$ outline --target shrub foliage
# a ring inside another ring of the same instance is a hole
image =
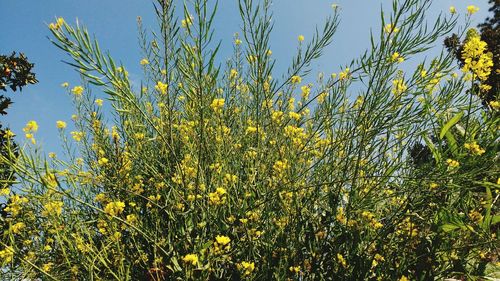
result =
[[[216,6],[205,0],[193,0],[180,7],[184,20],[176,21],[176,3],[172,0],[155,1],[158,29],[150,33],[139,24],[144,77],[140,85],[133,85],[124,66],[116,63],[83,26],[67,24],[62,18],[50,25],[54,44],[69,55],[82,77],[82,85],[64,85],[74,100],[76,112],[73,118],[76,131],[66,132],[66,123],[58,121],[65,157],[44,156],[35,149],[36,121],[29,122],[24,130],[29,141],[21,151],[19,161],[10,163],[20,180],[12,190],[2,190],[8,201],[3,223],[0,257],[4,268],[0,274],[13,279],[102,280],[429,280],[450,277],[484,276],[498,269],[497,238],[499,217],[496,213],[499,186],[497,161],[498,109],[483,110],[479,96],[481,84],[492,70],[487,48],[474,31],[458,32],[470,45],[463,53],[465,64],[459,71],[447,50],[418,64],[406,64],[407,60],[419,60],[439,40],[457,27],[458,15],[443,13],[431,26],[425,21],[431,0],[395,0],[389,12],[381,12],[381,23],[365,53],[332,75],[320,74],[306,83],[312,61],[319,59],[324,48],[329,45],[338,26],[340,10],[336,5],[322,27],[310,36],[299,36],[297,52],[286,73],[277,76],[269,43],[272,27],[271,1],[239,0],[242,32],[233,39],[234,54],[224,67],[215,63],[220,45],[213,40]]]

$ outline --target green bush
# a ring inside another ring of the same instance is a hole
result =
[[[319,59],[323,49],[330,44],[338,25],[339,9],[334,5],[332,14],[308,42],[300,35],[297,53],[283,78],[272,77],[274,62],[268,43],[272,27],[270,1],[239,0],[243,35],[234,39],[234,54],[225,68],[214,64],[219,45],[212,43],[214,8],[207,0],[194,0],[184,7],[184,20],[175,23],[174,1],[162,0],[155,3],[159,29],[151,35],[140,26],[144,79],[138,90],[132,86],[126,70],[105,53],[83,27],[68,25],[62,18],[50,25],[55,44],[67,53],[82,76],[82,85],[64,85],[73,97],[76,110],[73,120],[78,131],[66,132],[64,122],[57,122],[67,162],[52,154],[47,159],[35,149],[36,122],[30,122],[24,130],[29,141],[13,166],[19,181],[12,190],[1,190],[7,197],[0,254],[4,266],[0,275],[7,279],[110,280],[431,280],[449,277],[472,278],[498,272],[498,169],[498,108],[484,109],[478,96],[481,83],[492,69],[486,47],[471,30],[466,38],[470,48],[462,54],[468,59],[461,73],[454,64],[454,56],[445,51],[412,69],[404,60],[417,59],[457,26],[457,15],[444,13],[429,27],[424,19],[432,1],[418,0],[394,1],[390,14],[382,13],[379,31],[373,33],[371,45],[363,55],[333,75],[320,74],[314,84],[302,84],[313,60]],[[103,103],[110,103],[110,110],[103,110]]]

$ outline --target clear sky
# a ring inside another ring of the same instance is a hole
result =
[[[136,17],[141,16],[146,27],[154,27],[155,22],[152,1],[146,0],[0,0],[0,20],[2,27],[0,34],[0,54],[9,54],[13,51],[24,52],[31,62],[35,63],[34,71],[39,81],[37,85],[29,85],[20,93],[7,93],[15,102],[9,109],[7,116],[2,116],[2,122],[18,134],[17,138],[19,142],[23,142],[22,129],[29,120],[36,120],[40,127],[36,139],[46,152],[52,151],[59,152],[60,142],[55,124],[56,120],[68,121],[68,133],[71,129],[70,116],[74,113],[70,98],[60,84],[67,81],[72,85],[79,85],[79,75],[69,66],[61,61],[69,59],[63,52],[50,43],[47,24],[54,21],[56,17],[62,17],[71,24],[78,18],[99,41],[102,50],[109,50],[116,61],[121,61],[129,72],[132,80],[140,80],[142,72],[139,63],[141,56],[138,46]],[[334,37],[334,42],[325,52],[323,58],[313,64],[312,76],[319,71],[327,73],[338,72],[339,66],[347,63],[358,56],[368,47],[370,27],[378,31],[381,5],[390,8],[391,0],[335,0],[341,9],[341,22],[338,32]],[[313,32],[315,25],[322,25],[328,14],[332,13],[331,0],[274,0],[273,6],[275,27],[272,35],[271,46],[273,56],[277,59],[276,70],[280,73],[285,72],[297,48],[297,36],[302,33],[307,40]],[[220,57],[221,62],[231,54],[232,35],[240,30],[239,12],[237,8],[237,0],[220,0],[218,13],[216,17],[216,37],[223,42]],[[442,11],[447,13],[450,6],[455,6],[458,12],[464,16],[467,5],[475,4],[481,10],[473,15],[474,25],[483,21],[488,14],[487,0],[434,0],[430,20],[432,25],[432,17]],[[440,50],[443,42],[437,42],[435,52]],[[101,92],[96,94],[105,99]]]

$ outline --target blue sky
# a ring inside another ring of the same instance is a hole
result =
[[[133,79],[140,80],[141,70],[139,63],[141,56],[138,46],[136,17],[141,16],[146,27],[154,27],[155,23],[153,7],[151,0],[64,0],[0,0],[0,17],[4,28],[0,34],[0,54],[9,54],[13,51],[24,52],[31,62],[35,63],[34,70],[40,83],[26,87],[21,93],[7,93],[15,103],[10,107],[8,116],[2,116],[2,122],[18,134],[18,141],[23,142],[22,129],[29,120],[36,120],[39,124],[39,131],[35,136],[46,152],[52,151],[59,152],[60,143],[55,123],[58,119],[70,122],[70,117],[74,112],[70,98],[59,85],[64,82],[69,82],[71,86],[80,84],[78,74],[61,61],[69,59],[63,52],[50,43],[47,24],[54,21],[56,17],[63,17],[68,23],[74,23],[77,18],[96,36],[103,50],[109,50],[116,61],[121,61]],[[378,30],[381,3],[390,9],[390,0],[338,0],[334,2],[341,7],[341,23],[332,45],[324,52],[324,56],[313,64],[312,76],[320,70],[326,73],[337,72],[340,66],[358,56],[368,47],[370,26]],[[297,46],[297,35],[302,34],[308,39],[313,32],[315,25],[322,25],[328,14],[332,13],[331,1],[319,0],[275,0],[273,6],[275,27],[272,35],[271,46],[273,56],[277,59],[276,70],[280,73],[285,72]],[[240,31],[239,13],[236,0],[220,0],[218,14],[215,21],[216,35],[223,43],[220,55],[221,62],[230,55],[232,37],[234,33]],[[435,0],[431,12],[431,18],[441,11],[447,12],[451,5],[455,6],[458,12],[464,16],[467,5],[475,4],[481,10],[473,15],[474,25],[483,21],[488,14],[487,0]],[[434,53],[440,50],[442,43],[437,41]]]

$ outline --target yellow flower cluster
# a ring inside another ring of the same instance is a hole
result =
[[[300,76],[296,75],[292,76],[290,81],[291,81],[292,84],[297,84],[301,83],[302,79]]]
[[[106,205],[104,209],[104,212],[109,215],[112,216],[117,216],[122,213],[125,207],[125,203],[120,201],[114,201],[116,202],[111,202]]]
[[[449,167],[454,168],[459,167],[460,163],[458,161],[451,159],[447,159],[446,162]]]
[[[14,251],[13,251],[12,247],[6,247],[5,249],[1,250],[0,249],[0,254],[1,264],[4,265],[10,263],[12,260],[14,255]]]
[[[188,264],[190,264],[194,266],[196,266],[198,262],[198,256],[195,254],[187,254],[183,257],[183,261]]]
[[[56,21],[55,23],[51,23],[49,24],[49,28],[52,30],[56,30],[61,28],[64,24],[65,21],[64,20],[62,17],[59,17]]]
[[[347,268],[347,262],[343,256],[342,254],[338,253],[337,255],[337,259],[339,263],[343,268]]]
[[[208,194],[209,203],[215,205],[221,205],[225,203],[227,199],[227,192],[224,188],[220,187],[216,188],[216,191]]]
[[[485,151],[486,150],[482,149],[475,141],[470,143],[465,143],[464,146],[466,149],[470,150],[470,152],[474,155],[481,155],[485,153]]]
[[[220,253],[224,251],[229,251],[230,249],[230,245],[228,244],[232,241],[231,240],[229,237],[221,235],[217,235],[215,239],[214,246],[214,252],[216,253]]]
[[[66,122],[60,120],[56,122],[56,126],[58,129],[62,129],[66,128],[67,125]]]
[[[407,90],[407,87],[403,79],[396,79],[392,81],[394,82],[393,83],[392,92],[395,96],[399,97],[401,94]]]
[[[81,96],[84,90],[85,89],[81,86],[76,86],[72,88],[71,92],[76,96]]]
[[[22,197],[18,195],[14,195],[10,197],[10,202],[4,210],[6,212],[10,212],[12,217],[14,217],[18,215],[22,209],[22,205],[28,203],[28,199],[24,197]]]
[[[26,139],[28,139],[34,144],[36,144],[36,140],[35,140],[33,135],[38,129],[38,125],[36,121],[32,120],[30,121],[29,121],[23,129],[24,133],[25,131],[25,135]]]
[[[396,25],[390,23],[388,24],[386,24],[384,28],[384,32],[390,34],[390,33],[394,33],[394,34],[399,32],[400,29],[394,26]]]
[[[168,84],[166,84],[160,81],[159,80],[155,86],[155,89],[161,93],[162,94],[166,94],[166,93],[168,89]]]
[[[242,262],[237,264],[237,268],[246,276],[251,275],[255,268],[255,266],[254,262],[252,262],[242,261]]]
[[[468,7],[467,5],[467,13],[471,15],[479,11],[479,7],[473,5],[469,5]]]
[[[42,213],[43,216],[56,215],[61,215],[62,211],[63,203],[62,201],[53,201],[44,205],[44,209],[45,209]]]
[[[213,100],[210,106],[215,112],[219,113],[221,112],[225,102],[225,100],[221,98],[217,98]]]
[[[486,52],[487,50],[487,43],[481,40],[479,35],[475,30],[471,30],[462,50],[462,58],[464,61],[464,65],[462,69],[463,73],[471,73],[476,76],[479,80],[483,81],[487,79],[491,72],[493,65],[492,55],[490,52]]]

